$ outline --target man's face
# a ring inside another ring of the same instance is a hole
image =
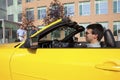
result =
[[[33,30],[36,28],[32,27],[32,31]]]
[[[23,26],[21,24],[20,29],[23,29]]]
[[[95,36],[93,33],[92,35],[92,29],[87,29],[85,34],[86,40],[88,43],[92,43],[93,40],[94,42]]]

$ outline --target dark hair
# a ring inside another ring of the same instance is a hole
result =
[[[33,25],[33,26],[30,27],[36,28],[37,27]]]
[[[101,24],[95,23],[97,24],[91,24],[87,26],[87,29],[92,29],[92,34],[97,34],[98,35],[98,39],[96,40],[100,41],[101,40],[103,36],[104,30],[103,26]]]

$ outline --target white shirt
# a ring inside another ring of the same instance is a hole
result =
[[[24,41],[23,40],[26,34],[26,31],[22,29],[18,29],[17,31],[18,39],[19,37],[20,41]]]
[[[101,47],[101,46],[99,42],[97,42],[93,44],[89,43],[88,42],[87,47]]]

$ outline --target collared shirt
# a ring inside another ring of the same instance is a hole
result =
[[[17,32],[18,37],[20,40],[21,42],[23,40],[26,34],[26,31],[22,29],[18,29]]]
[[[18,29],[17,32],[18,36],[24,36],[26,33],[26,31],[22,29]]]
[[[88,42],[87,47],[101,47],[100,42],[97,42],[93,44],[89,43]]]

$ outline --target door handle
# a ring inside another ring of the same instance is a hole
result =
[[[103,64],[99,64],[95,66],[97,69],[100,69],[108,71],[120,72],[120,64],[119,66],[116,62],[110,61],[108,62],[104,62]]]

